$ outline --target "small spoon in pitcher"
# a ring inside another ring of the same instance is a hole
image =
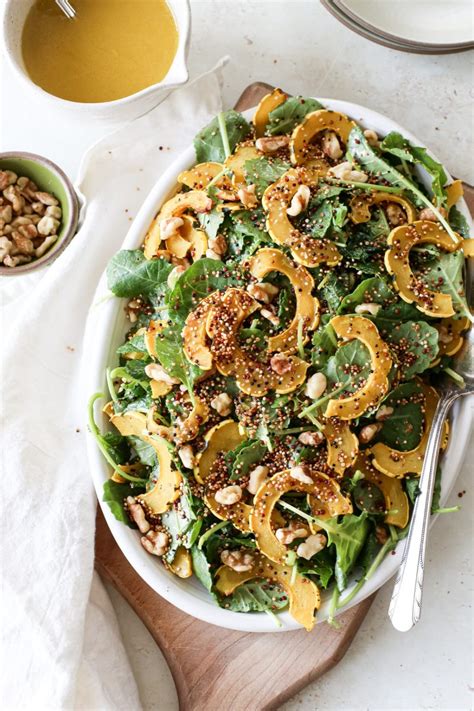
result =
[[[55,1],[58,6],[64,13],[68,19],[74,19],[76,15],[76,11],[75,10],[70,3],[69,0],[55,0]]]

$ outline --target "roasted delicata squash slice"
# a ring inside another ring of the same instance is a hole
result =
[[[309,340],[309,332],[316,329],[319,323],[319,300],[311,295],[314,287],[314,279],[304,266],[292,264],[291,260],[278,249],[264,248],[257,252],[251,260],[250,271],[253,276],[260,280],[274,270],[287,276],[294,290],[296,301],[296,310],[292,321],[286,329],[277,335],[268,339],[268,351],[273,352],[277,351],[287,353],[295,352],[298,347],[298,331],[301,327],[303,345]]]
[[[364,475],[364,479],[378,487],[384,496],[386,514],[384,520],[387,525],[392,525],[403,529],[407,525],[409,518],[409,506],[408,499],[400,479],[390,477],[374,468],[370,460],[370,456],[365,452],[360,452],[354,465],[354,471],[360,470]]]
[[[272,517],[276,504],[283,495],[291,490],[308,494],[311,509],[319,512],[318,516],[327,518],[335,515],[349,513],[353,510],[349,500],[341,494],[338,483],[329,477],[321,473],[308,470],[307,475],[312,479],[311,483],[302,481],[292,476],[291,469],[280,471],[261,485],[254,498],[254,505],[250,517],[250,527],[255,536],[257,545],[260,551],[271,560],[277,563],[284,563],[288,550],[277,538],[274,532],[272,524]]]
[[[195,225],[195,220],[190,216],[184,215],[182,218],[184,222],[178,233],[165,240],[166,247],[170,254],[180,259],[184,259],[189,255],[195,261],[205,255],[208,245],[207,235],[204,230],[198,229]]]
[[[265,129],[269,121],[269,114],[288,99],[288,95],[278,88],[276,88],[271,93],[264,96],[258,105],[253,118],[253,122],[255,129],[255,134],[257,138],[262,137],[265,133]]]
[[[222,294],[219,304],[212,306],[207,318],[206,329],[211,338],[210,348],[216,367],[221,374],[235,377],[239,389],[246,394],[260,397],[270,390],[275,390],[279,395],[291,392],[304,382],[309,364],[292,355],[288,355],[288,361],[291,367],[284,373],[280,375],[271,369],[268,363],[261,363],[249,355],[239,344],[237,338],[238,332],[244,320],[260,306],[245,290],[234,288],[229,288]]]
[[[424,383],[420,382],[424,398],[424,427],[422,436],[418,445],[415,449],[407,451],[402,451],[396,450],[381,442],[375,444],[370,450],[373,466],[380,471],[390,477],[395,477],[402,478],[408,474],[420,475],[431,426],[439,398],[435,390]],[[448,432],[448,426],[445,422],[444,436],[445,442]]]
[[[371,217],[371,208],[378,205],[385,207],[391,204],[398,204],[405,212],[407,224],[413,222],[417,219],[417,211],[413,204],[406,198],[398,195],[385,193],[380,191],[375,191],[367,195],[358,195],[351,199],[350,204],[351,209],[349,217],[356,224],[364,223],[369,221]]]
[[[307,114],[303,120],[293,131],[290,142],[290,152],[291,162],[295,165],[303,165],[307,160],[310,154],[310,145],[321,131],[334,131],[344,144],[346,144],[351,130],[357,125],[343,114],[333,111],[322,109]]]
[[[205,162],[195,165],[191,169],[181,172],[178,176],[178,182],[192,190],[205,190],[208,186],[224,169],[224,164],[216,162]],[[224,174],[214,185],[226,189],[230,189],[230,182]]]
[[[150,259],[154,257],[160,249],[162,240],[160,230],[160,224],[163,219],[174,217],[180,217],[187,212],[196,213],[202,213],[209,212],[212,208],[212,200],[205,191],[199,190],[193,190],[183,193],[179,193],[166,202],[164,204],[152,223],[148,231],[144,241],[144,253],[146,258]]]
[[[150,386],[153,400],[166,395],[172,391],[173,385],[170,384],[163,381],[153,379],[150,382]]]
[[[150,356],[155,359],[157,358],[156,345],[156,338],[158,334],[162,332],[167,325],[167,322],[163,320],[151,320],[144,334],[144,339],[146,348]]]
[[[223,452],[227,452],[233,449],[243,442],[246,438],[245,434],[234,420],[229,419],[219,423],[210,429],[205,435],[206,447],[203,451],[199,453],[196,459],[196,465],[194,469],[194,475],[196,479],[200,484],[204,484],[210,475],[212,466],[219,453]]]
[[[427,288],[421,278],[417,278],[412,271],[409,260],[411,248],[421,244],[432,244],[447,252],[457,251],[461,244],[461,237],[455,243],[446,231],[437,223],[425,220],[419,220],[411,224],[395,228],[390,234],[387,241],[389,247],[385,254],[385,265],[387,270],[393,277],[393,282],[402,299],[409,303],[414,303],[421,312],[436,318],[448,318],[454,315],[452,297],[448,294],[433,291]]]
[[[194,472],[195,479],[200,483],[205,485],[209,481],[214,463],[219,455],[234,449],[247,438],[237,422],[229,419],[222,422],[210,429],[205,435],[206,447],[197,457]],[[249,518],[253,507],[242,501],[229,506],[219,504],[211,490],[207,488],[205,495],[205,502],[211,512],[219,519],[231,521],[234,526],[244,532],[250,532]],[[277,525],[284,525],[284,520],[278,511],[274,511],[271,521]]]
[[[259,158],[262,156],[253,143],[247,142],[241,144],[235,149],[234,153],[227,157],[224,164],[225,168],[232,173],[232,185],[236,188],[246,185],[245,164],[248,161]]]
[[[350,420],[358,418],[368,410],[374,408],[387,392],[389,386],[388,375],[392,366],[392,361],[387,344],[381,338],[377,328],[369,319],[359,316],[337,316],[329,321],[337,336],[345,341],[357,339],[368,349],[371,359],[371,373],[363,386],[352,395],[339,399],[330,399],[325,412],[325,418],[336,417],[343,420]]]
[[[353,511],[351,500],[343,494],[340,490],[339,484],[334,479],[327,477],[330,484],[325,489],[324,485],[321,490],[315,494],[308,494],[307,499],[312,515],[323,520],[329,519],[337,516],[351,514]],[[321,526],[313,521],[309,526],[313,534],[321,530]],[[326,475],[318,474],[321,477]]]
[[[140,477],[143,467],[140,462],[137,464],[130,464],[120,465],[120,471],[135,477]],[[110,478],[110,479],[116,483],[123,484],[127,484],[128,480],[120,475],[118,471],[114,471]]]
[[[238,423],[232,420],[225,420],[212,428],[205,436],[207,447],[198,455],[194,473],[195,477],[199,483],[206,485],[211,475],[213,466],[219,454],[228,452],[237,446],[247,438],[239,427]],[[235,527],[244,532],[249,532],[249,517],[252,507],[242,501],[226,506],[219,504],[211,490],[206,487],[205,502],[211,512],[219,519],[231,521]]]
[[[323,432],[327,441],[327,465],[341,477],[347,469],[355,463],[359,449],[359,444],[357,436],[352,432],[349,425],[346,421],[335,418],[330,418],[324,421]]]
[[[188,416],[177,426],[175,427],[174,434],[174,438],[175,442],[182,444],[196,438],[202,425],[208,420],[210,411],[206,401],[194,394],[194,400],[192,409]],[[188,402],[190,399],[188,395]]]
[[[193,573],[192,561],[190,553],[184,546],[179,546],[172,562],[167,565],[172,573],[181,578],[184,579],[191,577]]]
[[[464,192],[462,182],[461,180],[455,180],[449,185],[445,187],[446,198],[446,208],[448,212],[463,196]]]
[[[250,571],[238,572],[227,566],[222,566],[217,570],[215,588],[221,595],[230,596],[239,586],[248,581],[257,578],[266,580],[271,583],[280,585],[289,597],[289,611],[292,617],[308,631],[312,629],[315,623],[315,611],[319,609],[320,603],[320,594],[316,585],[311,581],[298,573],[294,575],[291,567],[273,562],[260,553],[256,553],[254,565]]]
[[[213,357],[209,347],[206,329],[207,318],[213,305],[217,304],[221,297],[220,292],[214,292],[200,301],[197,307],[191,311],[186,319],[182,334],[183,338],[183,349],[186,356],[190,362],[198,366],[203,370],[208,371],[212,369],[213,365]]]
[[[444,355],[451,356],[455,354],[461,349],[464,339],[462,334],[470,328],[470,322],[468,317],[462,318],[452,318],[444,319],[438,323],[434,323],[434,327],[438,330],[439,335],[438,344],[439,349],[437,358],[433,365],[439,362],[440,358]]]
[[[159,478],[149,491],[136,497],[141,502],[155,515],[161,514],[167,511],[175,500],[181,495],[180,489],[182,480],[180,474],[174,466],[171,447],[168,441],[163,437],[156,435],[151,436],[147,434],[146,415],[135,411],[131,411],[120,415],[112,415],[110,421],[123,436],[136,436],[151,446],[154,450],[157,456],[159,464]]]
[[[341,260],[341,256],[336,246],[328,240],[322,239],[316,239],[309,235],[303,233],[293,226],[287,213],[293,197],[301,185],[314,186],[318,183],[318,174],[310,169],[298,168],[287,171],[281,178],[266,189],[263,196],[262,205],[266,213],[266,223],[267,229],[273,240],[278,244],[289,248],[295,261],[305,266],[314,267],[322,263],[332,266],[336,264]]]

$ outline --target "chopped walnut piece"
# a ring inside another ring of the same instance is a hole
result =
[[[146,519],[145,512],[142,506],[138,503],[134,497],[128,496],[126,500],[127,508],[131,518],[136,524],[140,532],[145,534],[149,531],[151,527],[149,523]]]
[[[150,530],[145,536],[141,537],[140,542],[147,552],[153,555],[162,556],[167,550],[169,538],[166,532],[160,531],[154,531]]]
[[[267,154],[271,154],[276,152],[279,150],[288,146],[290,141],[290,136],[280,135],[282,136],[262,137],[257,139],[255,143],[256,148],[263,153]]]
[[[229,506],[234,504],[241,500],[242,496],[242,490],[240,486],[236,485],[230,485],[216,491],[214,496],[216,501],[220,504],[224,506]]]
[[[245,551],[235,551],[223,550],[220,557],[222,563],[236,572],[248,572],[252,570],[255,560],[253,554]]]
[[[309,536],[305,541],[298,546],[296,552],[298,556],[306,559],[307,560],[311,559],[314,555],[321,551],[327,544],[327,539],[325,535],[320,533],[318,533]]]
[[[283,375],[288,372],[290,372],[292,368],[292,364],[290,359],[285,355],[281,353],[276,353],[270,360],[270,366],[273,371],[279,375]]]
[[[306,472],[306,468],[303,466],[292,467],[289,471],[290,477],[305,484],[314,484],[313,480]]]
[[[247,490],[252,494],[255,495],[260,486],[265,482],[268,476],[269,472],[269,468],[264,465],[259,465],[250,472],[249,478],[249,482],[247,486]]]

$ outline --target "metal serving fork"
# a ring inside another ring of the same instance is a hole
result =
[[[76,15],[76,11],[75,10],[70,3],[69,0],[55,0],[56,3],[59,7],[69,19],[74,19]]]
[[[465,338],[463,346],[456,358],[456,372],[465,380],[465,386],[461,389],[455,386],[452,380],[441,385],[443,393],[436,409],[426,450],[419,485],[420,492],[415,502],[411,523],[400,567],[395,584],[389,609],[389,616],[394,627],[400,631],[409,631],[419,620],[421,615],[423,579],[424,575],[425,555],[434,485],[444,422],[452,405],[457,399],[474,393],[474,331],[472,327]],[[468,303],[472,304],[473,280],[474,268],[468,264],[466,284]]]

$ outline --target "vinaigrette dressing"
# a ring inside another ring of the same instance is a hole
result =
[[[60,98],[78,102],[99,102],[115,100],[131,95],[162,80],[166,75],[173,61],[178,46],[178,33],[174,18],[165,0],[73,0],[77,18],[69,21],[53,0],[36,0],[27,17],[22,36],[22,52],[26,69],[31,79],[44,90]]]

